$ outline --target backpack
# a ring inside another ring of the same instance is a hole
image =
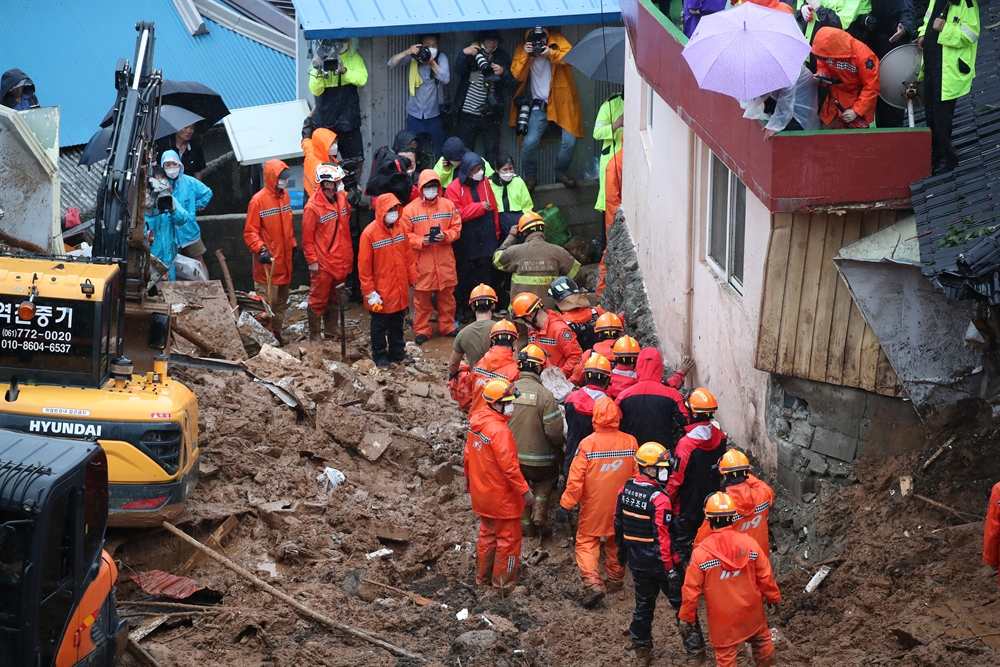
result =
[[[377,150],[372,160],[371,170],[364,194],[373,197],[381,194],[390,193],[394,194],[403,206],[408,202],[412,186],[407,172],[408,160],[397,155],[386,145]]]

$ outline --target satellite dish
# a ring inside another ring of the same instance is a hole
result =
[[[922,52],[916,44],[906,44],[894,48],[881,59],[879,67],[880,97],[888,104],[894,107],[908,110],[910,128],[914,126],[913,109],[922,106],[920,99],[924,82],[917,82],[922,64]]]

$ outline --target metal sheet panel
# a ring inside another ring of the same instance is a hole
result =
[[[191,36],[170,0],[135,0],[125,3],[114,0],[89,0],[85,2],[34,0],[27,2],[3,2],[3,25],[18,25],[18,30],[7,30],[0,42],[0,72],[16,66],[33,78],[41,104],[62,106],[61,146],[74,146],[87,142],[114,101],[113,74],[119,58],[133,59],[136,21],[155,21],[157,41],[155,64],[169,79],[198,81],[219,92],[230,109],[288,101],[295,98],[294,59],[206,20],[210,34]]]
[[[59,177],[57,168],[18,112],[0,106],[0,210],[4,210],[4,215],[0,220],[0,230],[13,237],[53,252],[63,253],[59,231]]]
[[[272,159],[282,159],[302,156],[301,143],[301,132],[302,122],[309,113],[308,105],[304,99],[290,102],[233,110],[231,114],[224,119],[225,128],[237,159],[243,165],[260,164]]]
[[[500,29],[527,27],[540,22],[565,26],[577,24],[621,22],[620,0],[293,0],[299,20],[308,38],[363,37],[408,34],[424,31],[441,31],[444,27],[453,32],[487,28]]]

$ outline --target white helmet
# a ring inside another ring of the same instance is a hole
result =
[[[316,167],[316,183],[329,182],[339,182],[345,177],[345,173],[339,165],[332,163],[322,163]]]

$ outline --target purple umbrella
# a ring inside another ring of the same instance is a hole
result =
[[[717,92],[743,100],[749,100],[766,93],[791,86],[796,81],[801,66],[811,50],[792,15],[745,2],[735,8],[703,17],[682,53],[701,88]]]

